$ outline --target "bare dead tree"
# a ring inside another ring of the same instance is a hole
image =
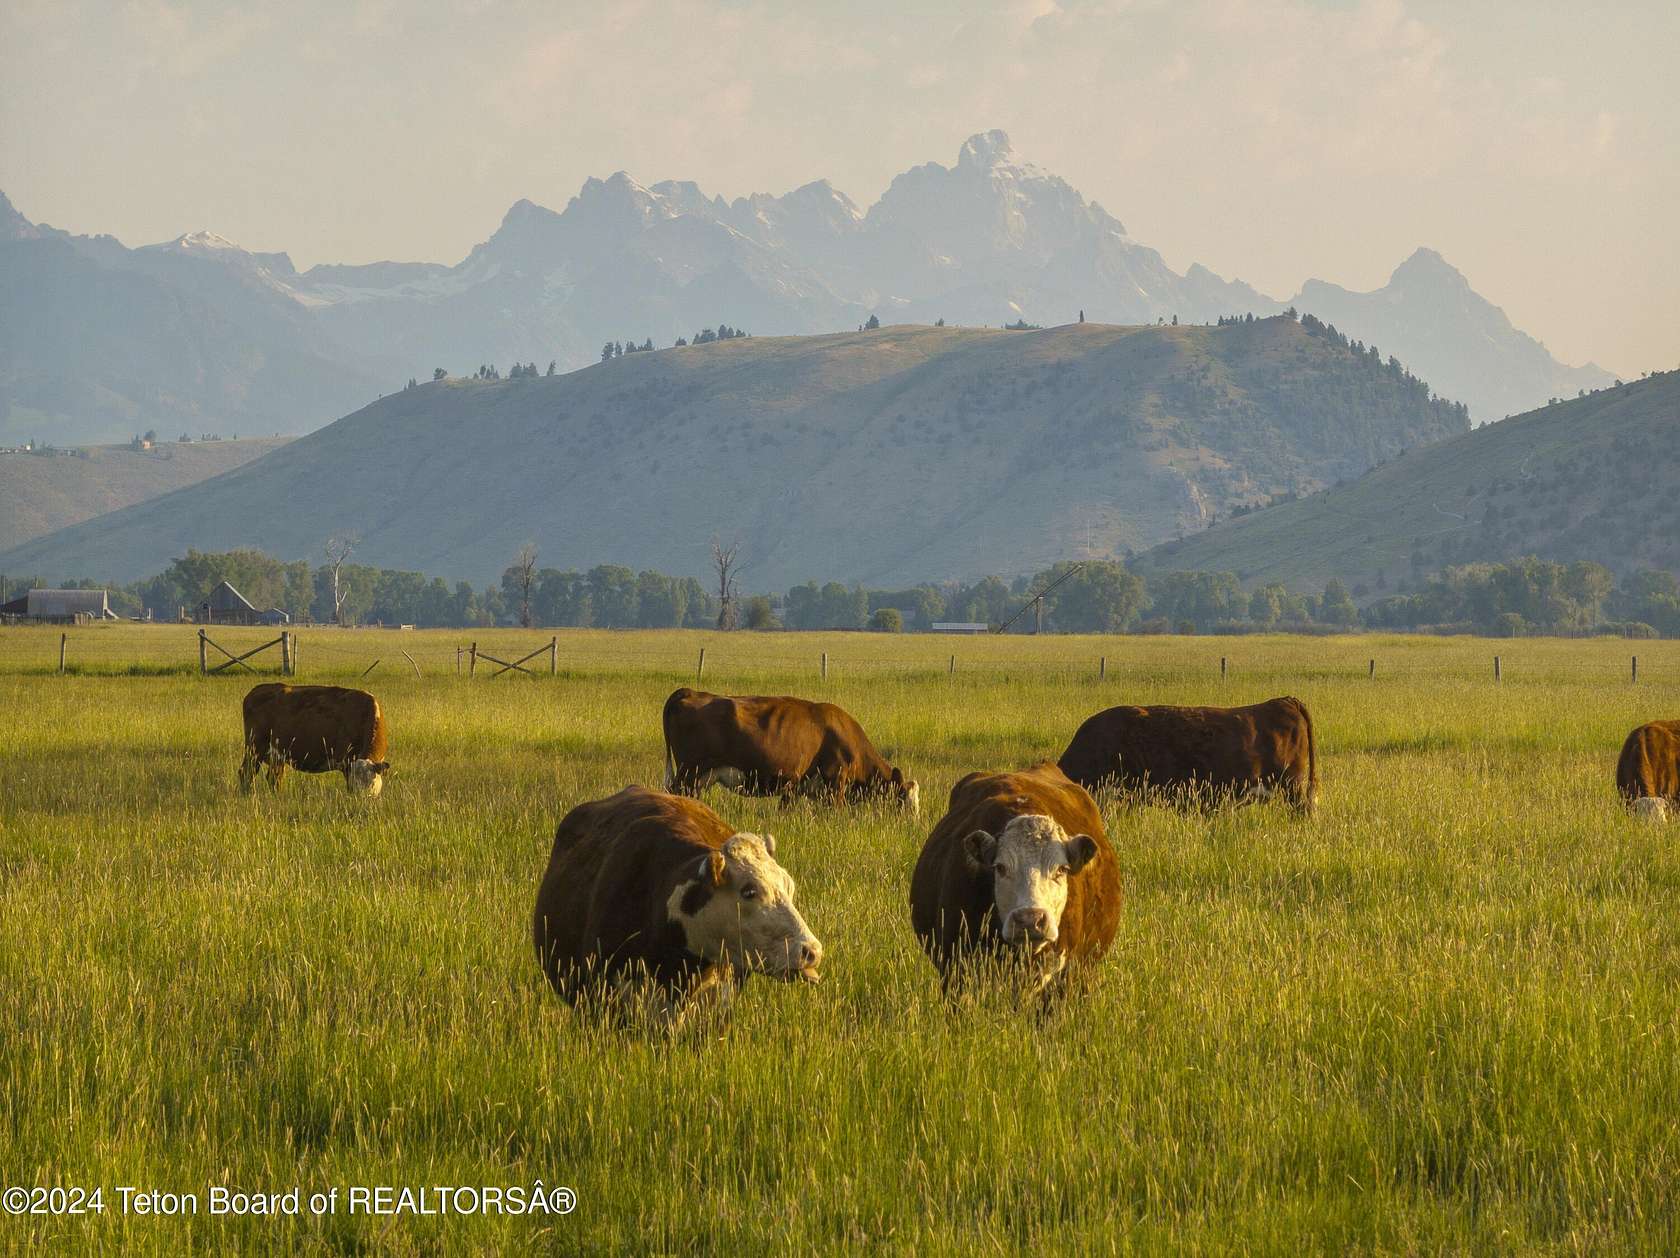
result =
[[[345,534],[329,538],[324,547],[324,553],[331,568],[332,578],[333,619],[335,624],[342,624],[342,607],[350,592],[350,586],[347,580],[341,580],[341,570],[359,542],[359,538],[354,534]]]
[[[720,608],[717,623],[719,630],[734,630],[738,624],[738,616],[735,604],[736,590],[741,564],[738,557],[740,548],[740,540],[734,540],[726,547],[715,534],[711,542],[712,565],[717,579],[717,589]]]
[[[532,624],[531,613],[531,593],[536,577],[538,550],[536,543],[527,541],[520,549],[511,571],[520,594],[520,624],[522,628],[530,628]]]

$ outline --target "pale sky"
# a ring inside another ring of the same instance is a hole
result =
[[[993,127],[1008,130],[1020,155],[1066,178],[1181,271],[1195,260],[1286,298],[1310,275],[1362,290],[1377,286],[1418,244],[1434,247],[1560,358],[1629,373],[1680,366],[1680,5],[1671,0],[1594,4],[1570,0],[1033,0],[997,4],[685,0],[578,3],[308,0],[276,5],[0,0],[0,186],[26,216],[77,232],[110,232],[132,246],[209,228],[254,250],[288,250],[301,269],[320,261],[460,260],[521,196],[560,210],[585,177],[625,169],[642,182],[693,178],[709,193],[782,192],[823,176],[867,207],[899,170],[930,160],[950,165],[964,137]]]

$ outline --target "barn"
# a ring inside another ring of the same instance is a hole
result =
[[[44,623],[83,623],[93,620],[115,620],[120,618],[110,609],[107,590],[72,590],[33,588],[18,598],[0,606],[0,613]]]
[[[254,625],[283,625],[291,622],[288,613],[276,607],[260,612],[230,582],[223,580],[195,608],[194,621],[201,624]]]

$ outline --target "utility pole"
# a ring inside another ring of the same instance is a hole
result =
[[[1000,625],[993,632],[1002,635],[1030,609],[1036,608],[1037,616],[1035,632],[1042,632],[1043,601],[1046,596],[1060,585],[1078,573],[1083,567],[1083,561],[1072,565],[1069,570],[1031,598],[1028,603]]]

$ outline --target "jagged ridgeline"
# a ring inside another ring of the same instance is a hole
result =
[[[458,264],[398,262],[295,268],[286,252],[252,252],[209,230],[131,249],[109,236],[78,236],[29,220],[0,194],[0,445],[39,437],[59,445],[126,440],[134,429],[308,432],[439,366],[470,375],[476,364],[555,364],[562,372],[603,358],[603,344],[669,347],[722,319],[761,335],[824,334],[869,323],[1056,326],[1084,315],[1099,323],[1207,322],[1227,313],[1279,314],[1288,303],[1194,263],[1181,275],[1105,208],[1017,153],[1001,130],[971,136],[950,166],[928,161],[899,174],[875,204],[862,208],[824,180],[781,194],[722,199],[687,181],[642,185],[623,172],[586,182],[559,212],[523,200]],[[1292,304],[1399,358],[1444,395],[1466,403],[1479,423],[1611,382],[1602,368],[1562,365],[1434,251],[1420,248],[1372,293],[1309,280]]]
[[[1032,572],[1068,556],[1121,554],[1195,529],[1238,504],[1354,476],[1387,457],[1467,430],[1464,410],[1385,362],[1283,316],[1218,326],[1111,327],[1087,323],[1031,333],[909,326],[812,338],[745,338],[621,357],[569,375],[435,381],[401,391],[239,470],[0,554],[0,570],[131,580],[160,570],[184,551],[254,546],[280,558],[315,557],[328,534],[358,533],[360,562],[493,581],[527,539],[539,544],[544,565],[585,568],[606,561],[688,575],[705,574],[713,534],[742,540],[753,586],[776,589],[816,576],[884,585],[991,572]]]

